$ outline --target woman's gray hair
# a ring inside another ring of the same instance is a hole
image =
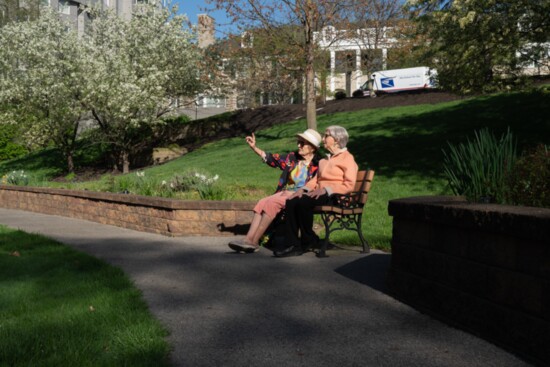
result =
[[[337,125],[333,125],[326,128],[330,135],[334,138],[336,143],[338,144],[339,148],[344,148],[346,147],[349,140],[349,136],[347,130],[343,127]]]

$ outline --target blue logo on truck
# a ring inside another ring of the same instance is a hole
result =
[[[394,87],[394,79],[392,78],[382,78],[381,81],[381,87],[384,88],[390,88]]]

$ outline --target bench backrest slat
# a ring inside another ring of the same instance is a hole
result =
[[[360,196],[359,202],[363,205],[366,203],[371,186],[372,181],[374,177],[374,170],[369,170],[367,171],[359,171],[357,175],[357,180],[354,189],[354,193],[359,194]]]

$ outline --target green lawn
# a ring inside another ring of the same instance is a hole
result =
[[[391,219],[387,214],[388,200],[412,196],[450,194],[442,174],[442,149],[446,147],[448,142],[457,143],[473,136],[474,130],[487,127],[499,135],[509,127],[518,141],[520,149],[540,143],[550,144],[550,88],[545,87],[527,91],[478,97],[434,105],[423,105],[375,109],[319,116],[318,123],[320,132],[329,125],[341,125],[347,128],[350,134],[349,150],[353,153],[361,169],[372,168],[376,173],[366,210],[367,214],[364,219],[364,232],[372,247],[389,250],[391,235]],[[273,192],[280,173],[264,165],[248,147],[243,137],[224,140],[209,144],[167,164],[146,169],[146,176],[160,180],[167,180],[175,174],[194,169],[218,175],[228,194],[228,198],[254,200]],[[295,134],[305,129],[305,120],[301,119],[256,132],[258,146],[265,150],[276,152],[287,151],[295,148]],[[336,242],[358,244],[357,236],[352,233],[337,232],[334,237]],[[88,182],[77,184],[56,184],[63,187],[97,189],[102,186],[102,182]],[[0,163],[0,172],[5,172],[18,162]],[[40,168],[43,173],[48,165],[42,164]]]
[[[0,366],[169,366],[169,347],[164,338],[168,333],[150,314],[140,292],[134,287],[122,271],[92,257],[78,252],[47,238],[10,229],[0,225]]]

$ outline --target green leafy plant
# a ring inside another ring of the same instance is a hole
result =
[[[469,201],[480,202],[490,202],[503,203],[505,199],[505,177],[511,170],[517,158],[516,151],[516,143],[510,130],[498,139],[487,128],[476,132],[473,140],[468,139],[466,143],[455,145],[448,143],[448,151],[443,150],[444,158],[444,174],[453,192],[457,195],[464,195]]]
[[[131,185],[130,192],[135,193],[139,195],[150,196],[155,196],[159,190],[160,183],[155,180],[151,177],[147,176],[144,171],[139,171],[131,178]]]
[[[76,178],[76,174],[73,172],[72,172],[68,174],[63,178],[68,182],[71,182],[75,180]]]
[[[202,200],[222,200],[226,198],[226,194],[222,187],[217,183],[219,176],[217,175],[210,177],[204,174],[197,173],[195,175],[196,181],[194,187],[197,192]]]
[[[112,191],[122,193],[129,193],[131,190],[133,185],[132,182],[133,181],[132,177],[125,175],[127,176],[121,176],[113,180],[113,187]]]
[[[530,206],[550,208],[550,152],[547,146],[541,144],[526,153],[517,160],[512,170],[507,176],[506,183],[508,188],[507,193],[507,202],[512,204]]]

